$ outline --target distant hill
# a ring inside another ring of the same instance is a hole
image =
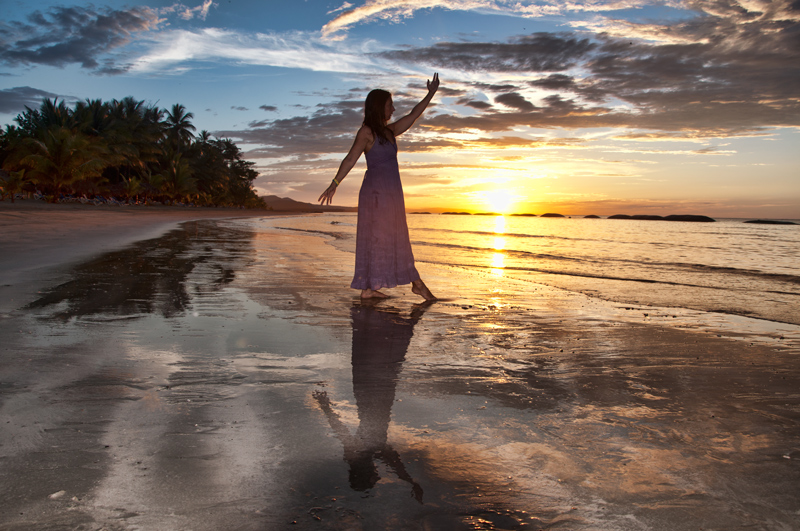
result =
[[[269,208],[277,212],[357,212],[357,207],[335,206],[322,206],[317,204],[301,202],[288,198],[282,198],[272,195],[262,196],[262,198]]]

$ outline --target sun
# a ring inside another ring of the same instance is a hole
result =
[[[490,211],[505,214],[509,212],[514,201],[514,197],[511,191],[507,189],[495,189],[493,190],[488,190],[481,193],[481,197],[483,202]]]

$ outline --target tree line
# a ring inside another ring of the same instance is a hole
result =
[[[104,103],[101,99],[80,101],[70,107],[63,101],[45,98],[38,109],[25,108],[15,119],[16,125],[8,125],[0,131],[0,165],[6,173],[0,179],[3,196],[37,190],[52,202],[70,198],[104,196],[130,202],[190,203],[200,206],[230,206],[265,208],[264,204],[252,187],[258,173],[253,169],[254,163],[244,160],[241,150],[229,139],[213,139],[206,130],[194,135],[193,115],[180,103],[168,110],[128,97]]]

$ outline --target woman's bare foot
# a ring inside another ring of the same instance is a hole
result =
[[[438,300],[430,291],[427,287],[422,280],[417,280],[412,282],[412,292],[422,297],[427,301],[433,301]]]
[[[364,289],[361,293],[361,298],[364,299],[386,298],[390,297],[389,296],[377,290],[368,289]]]

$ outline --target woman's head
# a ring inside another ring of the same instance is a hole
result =
[[[373,89],[367,96],[365,103],[365,121],[371,118],[375,118],[383,122],[388,121],[389,117],[385,115],[386,104],[392,99],[391,93],[382,89]]]
[[[374,89],[368,95],[365,101],[364,118],[364,124],[371,128],[374,134],[379,137],[386,140],[390,140],[391,131],[387,132],[386,124],[391,117],[391,115],[394,110],[391,94],[387,91],[380,89]]]

